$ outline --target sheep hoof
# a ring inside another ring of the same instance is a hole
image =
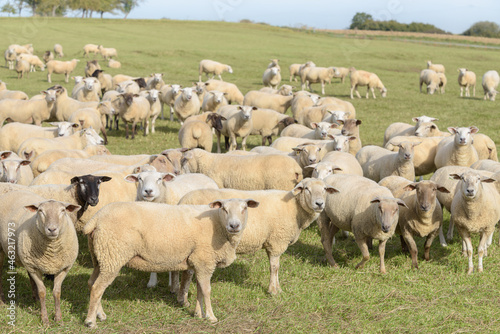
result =
[[[449,245],[445,242],[444,242],[442,243],[441,244],[442,247],[446,247]]]
[[[208,319],[211,323],[215,323],[219,321],[218,320],[216,317],[209,317]]]
[[[101,321],[105,321],[107,319],[107,315],[103,312],[98,312],[97,314],[97,318]]]
[[[86,320],[84,324],[85,324],[86,327],[92,328],[96,328],[97,326],[95,322],[91,320]]]
[[[473,273],[473,268],[471,267],[469,267],[467,274],[469,275]]]

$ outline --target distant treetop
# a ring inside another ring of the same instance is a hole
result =
[[[371,15],[363,12],[358,12],[353,16],[351,25],[350,25],[349,29],[369,30],[392,31],[414,32],[425,33],[434,33],[449,34],[447,32],[434,26],[434,25],[416,22],[413,22],[409,24],[400,23],[394,20],[384,21],[375,21]]]
[[[478,36],[485,37],[500,38],[500,26],[497,24],[493,22],[487,21],[481,21],[473,24],[469,29],[465,31],[462,35],[469,36]]]

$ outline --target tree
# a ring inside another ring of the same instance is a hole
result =
[[[462,35],[471,36],[494,37],[500,37],[500,29],[499,25],[493,22],[487,21],[481,21],[473,24],[469,29],[465,31]]]
[[[353,16],[351,26],[350,24],[350,29],[364,29],[364,27],[367,21],[373,21],[373,17],[369,14],[362,12],[358,12]]]
[[[131,11],[133,9],[138,6],[139,2],[143,0],[119,0],[120,4],[120,10],[125,14],[124,19],[126,19]]]
[[[9,18],[11,14],[16,14],[16,8],[9,2],[2,6],[0,11],[3,13],[7,13],[9,16]]]

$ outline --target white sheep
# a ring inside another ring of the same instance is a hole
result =
[[[180,90],[181,94],[175,99],[174,108],[174,112],[177,118],[181,124],[190,116],[198,114],[200,110],[200,103],[198,97],[193,92],[193,88],[184,88]]]
[[[472,144],[476,150],[478,154],[478,160],[489,159],[493,160],[498,161],[497,151],[495,142],[488,136],[484,134],[479,133],[475,133],[472,137]]]
[[[302,230],[308,227],[325,207],[325,199],[327,195],[336,192],[334,188],[326,185],[321,180],[306,178],[290,191],[263,190],[253,191],[242,191],[230,189],[210,190],[197,190],[185,195],[178,204],[205,204],[215,198],[252,198],[260,203],[259,208],[248,213],[248,224],[241,241],[236,250],[237,254],[244,254],[253,253],[263,248],[267,251],[269,259],[271,275],[268,292],[273,295],[281,292],[278,274],[280,264],[279,259],[289,246],[295,243],[300,236]],[[179,292],[187,294],[186,285]]]
[[[339,124],[333,124],[326,122],[314,122],[310,124],[311,128],[298,124],[293,124],[288,126],[281,132],[281,136],[288,137],[292,137],[305,138],[319,140],[324,140],[328,139],[328,134],[334,135],[335,134],[340,134],[340,130],[338,128]]]
[[[345,152],[335,151],[331,151],[324,155],[319,163],[310,165],[305,167],[312,169],[312,177],[321,179],[325,179],[327,177],[332,174],[351,174],[356,175],[363,176],[363,171],[361,166],[355,157],[351,154]]]
[[[356,140],[351,141],[349,145],[349,154],[355,155],[362,148],[362,144],[359,131],[359,127],[362,123],[362,121],[358,119],[348,119],[344,121],[337,121],[343,125],[341,132],[341,134],[348,137],[352,137],[352,136],[356,137]]]
[[[376,182],[387,176],[394,175],[400,176],[412,181],[415,179],[415,173],[413,161],[414,153],[414,147],[421,143],[418,143],[405,141],[398,145],[399,151],[395,152],[373,145],[369,145],[364,147],[356,154],[356,158],[359,162],[363,169],[363,175],[368,178]]]
[[[266,109],[258,108],[252,112],[252,135],[262,135],[262,146],[265,146],[266,140],[270,146],[272,142],[272,136],[277,136],[281,133],[283,129],[290,125],[295,123],[294,119],[285,114],[283,114],[271,109]]]
[[[85,76],[88,77],[92,76],[92,75],[95,71],[96,70],[101,69],[101,68],[97,60],[93,60],[91,61],[87,61],[84,71],[85,72]]]
[[[31,67],[31,66],[26,60],[18,59],[15,64],[15,69],[18,74],[18,79],[22,79],[25,75],[28,79],[29,78],[29,74]]]
[[[336,69],[334,77],[336,78],[340,78],[341,79],[341,83],[343,84],[345,79],[349,74],[349,68],[341,67],[333,67]]]
[[[26,53],[27,54],[33,54],[34,50],[32,46],[32,44],[21,45],[15,44],[11,44],[13,45],[9,45],[7,49],[12,49],[18,54]]]
[[[226,93],[226,98],[229,104],[234,102],[238,104],[243,104],[244,96],[235,84],[211,79],[205,83],[206,88],[208,91],[215,90],[220,91]]]
[[[133,80],[127,80],[117,84],[116,90],[120,93],[124,93],[139,94],[141,90],[141,89],[138,83]]]
[[[28,96],[25,92],[21,91],[16,91],[8,90],[5,82],[4,82],[0,80],[0,100],[7,99],[28,100]]]
[[[333,97],[325,97],[320,99],[317,103],[317,106],[324,106],[333,111],[339,110],[342,111],[348,112],[350,113],[348,117],[349,118],[356,118],[356,111],[352,103]]]
[[[113,59],[109,59],[108,62],[108,67],[117,69],[120,68],[121,68],[121,62],[117,61]]]
[[[149,75],[151,76],[145,78],[146,82],[146,89],[149,90],[153,89],[160,90],[163,85],[164,87],[165,83],[163,80],[164,73],[153,73]]]
[[[69,75],[73,72],[76,67],[78,62],[79,62],[79,59],[73,59],[70,61],[64,61],[52,60],[48,62],[47,63],[47,78],[49,83],[51,83],[51,77],[52,73],[59,74],[64,74],[65,76],[65,82],[68,83],[69,79]]]
[[[280,70],[278,67],[272,67],[266,69],[263,74],[262,81],[264,86],[266,87],[270,87],[273,89],[277,89],[281,81],[281,77]]]
[[[439,79],[439,83],[438,88],[440,93],[443,94],[445,93],[445,88],[447,83],[447,79],[444,73],[437,73],[437,75]]]
[[[97,78],[100,84],[101,91],[99,95],[101,95],[108,91],[112,90],[113,86],[112,81],[112,77],[110,74],[102,73],[105,71],[99,69],[94,71],[94,73],[92,73],[92,77]]]
[[[384,143],[384,147],[390,139],[397,136],[411,136],[415,135],[415,133],[423,123],[438,121],[438,119],[433,117],[429,117],[424,115],[419,117],[413,117],[412,120],[417,124],[413,125],[406,123],[398,122],[390,124],[387,128],[384,133],[384,140],[383,145]]]
[[[500,77],[497,71],[493,70],[489,71],[487,71],[483,76],[482,81],[482,85],[484,92],[484,100],[490,99],[488,100],[492,101],[495,101],[495,97],[498,92],[496,90],[500,82]]]
[[[174,113],[175,115],[174,108],[175,100],[179,94],[182,86],[177,84],[174,84],[170,85],[166,85],[161,88],[159,94],[160,101],[162,102],[162,120],[163,118],[163,112],[166,104],[170,107],[170,118],[169,116],[170,121],[174,121]]]
[[[296,161],[288,156],[278,155],[239,155],[215,154],[199,149],[194,149],[185,152],[183,157],[182,166],[186,172],[197,173],[202,173],[213,179],[220,188],[230,188],[244,190],[274,189],[285,190],[292,190],[302,179],[302,170]]]
[[[93,129],[100,130],[104,138],[104,142],[105,146],[108,143],[105,125],[102,121],[103,116],[108,115],[112,115],[116,112],[111,106],[111,102],[100,102],[97,108],[84,108],[76,110],[69,118],[69,122],[72,123],[77,124],[76,130],[86,129],[92,127]]]
[[[146,90],[141,92],[140,95],[146,98],[150,104],[150,117],[147,122],[148,124],[151,123],[151,133],[155,133],[155,123],[158,116],[160,115],[161,111],[161,103],[159,99],[159,94],[158,90],[154,89],[149,89],[151,90]]]
[[[371,90],[374,100],[376,97],[374,92],[374,88],[377,88],[380,92],[382,97],[386,97],[387,93],[387,90],[379,78],[375,73],[367,72],[368,71],[356,70],[354,67],[350,67],[350,75],[351,87],[350,96],[353,100],[353,91],[355,90],[358,98],[362,98],[361,97],[357,89],[358,86],[367,86],[367,91],[366,96],[367,100],[369,96],[369,91]]]
[[[214,61],[210,60],[201,60],[199,64],[199,79],[200,83],[202,80],[201,78],[203,73],[206,73],[208,80],[209,74],[212,74],[212,79],[217,75],[222,82],[222,79],[221,74],[224,72],[233,73],[231,66]]]
[[[64,57],[63,48],[60,44],[55,44],[54,47],[54,52],[57,56],[61,58]]]
[[[43,280],[43,274],[55,275],[53,293],[55,301],[55,322],[62,322],[62,316],[60,304],[61,286],[78,255],[78,240],[74,225],[74,215],[80,208],[80,206],[51,200],[47,200],[28,191],[11,192],[2,196],[1,209],[4,213],[1,217],[0,232],[0,239],[2,246],[0,250],[0,256],[2,260],[12,253],[11,236],[15,235],[16,246],[12,259],[17,258],[16,263],[25,267],[32,282],[32,288],[33,296],[40,298],[41,316],[43,324],[47,326],[49,322],[46,306],[46,290]]]
[[[272,147],[285,152],[292,152],[294,147],[305,144],[312,144],[323,145],[323,154],[327,154],[325,153],[333,151],[349,152],[350,141],[356,140],[356,137],[349,137],[341,135],[333,135],[333,136],[329,134],[328,136],[330,140],[315,140],[303,138],[287,137],[281,137],[274,141],[271,146]]]
[[[253,126],[252,123],[252,112],[257,109],[256,107],[246,106],[227,105],[219,109],[217,113],[225,118],[227,120],[222,121],[222,129],[216,130],[217,138],[217,153],[221,153],[220,142],[220,138],[221,134],[228,139],[226,139],[226,150],[231,151],[237,149],[237,143],[236,138],[241,136],[242,140],[241,144],[243,150],[246,150],[246,143],[247,137],[251,134]]]
[[[477,127],[473,126],[469,127],[449,127],[448,130],[453,136],[448,137],[440,141],[437,148],[435,160],[435,164],[436,168],[440,168],[444,166],[448,166],[452,165],[469,167],[475,162],[479,160],[477,152],[472,143],[472,135],[479,131]]]
[[[297,92],[293,97],[291,103],[291,111],[294,118],[298,121],[301,119],[305,109],[317,105],[317,104],[321,98],[319,95],[313,94],[306,92],[305,93]]]
[[[193,82],[192,90],[193,88],[193,90],[196,94],[200,102],[200,107],[203,103],[203,102],[205,95],[209,92],[207,91],[205,83],[201,82]]]
[[[402,200],[394,198],[389,189],[380,186],[375,182],[358,175],[342,174],[333,174],[324,179],[325,184],[333,187],[338,190],[338,194],[331,194],[326,197],[325,209],[320,215],[317,221],[321,234],[321,240],[328,261],[331,266],[337,267],[332,255],[332,245],[333,239],[338,230],[351,231],[354,235],[355,240],[363,256],[362,261],[355,266],[362,269],[370,257],[368,246],[369,239],[379,239],[380,273],[386,273],[384,257],[387,240],[393,236],[396,228],[399,216],[399,206],[406,207],[406,205]]]
[[[339,75],[339,72],[333,67],[329,67],[327,68],[323,67],[319,67],[313,66],[315,67],[308,67],[303,69],[300,74],[301,82],[302,89],[305,90],[306,84],[312,93],[311,83],[321,83],[322,90],[322,94],[325,95],[325,91],[324,87],[326,82],[331,83],[331,79],[336,75]]]
[[[131,138],[134,139],[136,132],[136,126],[138,123],[142,123],[144,130],[144,136],[146,136],[149,129],[149,125],[148,121],[150,117],[151,112],[151,108],[150,104],[146,98],[141,96],[137,94],[126,93],[118,95],[120,99],[120,104],[119,115],[125,124],[126,130],[126,134],[125,138],[128,139],[129,137],[129,123],[132,123],[132,134]]]
[[[427,61],[427,68],[436,72],[437,73],[445,73],[445,67],[441,64],[432,64],[431,60]]]
[[[425,84],[427,87],[427,93],[432,95],[435,91],[439,89],[440,82],[440,78],[436,72],[432,70],[428,69],[425,69],[421,71],[420,76],[419,84],[420,88],[420,92],[422,92],[422,84],[426,83]]]
[[[244,97],[243,105],[266,109],[271,109],[284,114],[288,109],[291,105],[293,96],[284,96],[276,94],[268,93],[257,91],[249,91]]]
[[[31,161],[22,159],[16,154],[10,151],[3,151],[0,157],[0,163],[2,167],[0,178],[0,182],[5,182],[13,184],[25,185],[29,185],[33,180],[34,176],[30,166],[29,165]]]
[[[218,130],[222,130],[222,122],[226,118],[218,114],[211,112],[207,112],[199,116],[205,116],[205,120],[192,119],[199,117],[197,116],[192,116],[186,119],[186,120],[179,130],[178,137],[181,147],[186,148],[200,148],[210,152],[212,151],[213,139],[212,128]]]
[[[293,95],[293,87],[289,85],[283,85],[277,89],[275,89],[268,87],[264,87],[259,90],[259,91],[269,93],[280,94],[278,95],[288,96]]]
[[[278,67],[276,68],[280,69],[279,60],[280,59],[273,58],[275,59],[270,59],[271,62],[268,64],[267,68]]]
[[[438,234],[443,221],[443,213],[437,197],[437,192],[449,193],[448,189],[439,185],[432,181],[423,181],[414,183],[404,178],[397,176],[390,176],[381,180],[379,184],[386,187],[392,192],[393,196],[399,198],[406,203],[406,207],[400,208],[398,225],[395,232],[400,235],[401,240],[401,244],[403,251],[409,251],[412,259],[412,267],[418,269],[417,257],[418,251],[414,236],[426,237],[424,248],[424,260],[430,261],[430,248],[434,239]]]
[[[228,101],[225,97],[226,93],[221,92],[217,91],[210,91],[206,94],[205,94],[201,108],[203,112],[211,111],[212,112],[216,112],[222,107],[228,105]]]
[[[17,54],[14,49],[7,49],[4,54],[5,63],[5,67],[8,67],[10,71],[11,70],[14,70],[14,67],[17,56]]]
[[[66,88],[59,86],[55,86],[55,90],[56,98],[55,105],[51,112],[50,120],[62,122],[63,121],[68,121],[72,113],[79,109],[88,108],[97,108],[99,102],[96,101],[84,102],[79,101],[68,96]],[[50,89],[46,91],[54,91]]]
[[[18,56],[18,59],[21,59],[27,61],[30,65],[30,72],[34,72],[36,71],[36,67],[39,67],[41,71],[44,71],[45,69],[45,65],[40,59],[38,56],[30,54],[22,54]]]
[[[84,324],[89,327],[96,327],[96,318],[106,319],[101,303],[101,298],[105,288],[110,285],[123,266],[127,265],[135,269],[146,271],[166,271],[193,270],[196,274],[199,290],[194,316],[200,317],[205,316],[212,322],[218,321],[213,313],[210,298],[210,280],[215,267],[224,267],[230,265],[236,258],[235,252],[247,224],[248,208],[257,207],[259,203],[253,200],[232,199],[212,202],[209,206],[172,205],[140,202],[110,204],[85,225],[84,231],[89,237],[89,244],[94,265],[94,270],[89,281],[91,295],[88,314]],[[178,298],[187,307],[187,292]],[[200,302],[203,298],[205,302],[205,315]],[[126,228],[133,222],[137,229]],[[138,262],[134,259],[138,256],[146,260]],[[105,242],[111,238],[115,241],[113,243]]]
[[[117,54],[117,50],[114,48],[106,48],[99,44],[98,49],[104,59],[107,60],[112,57],[118,57]]]
[[[487,255],[487,243],[494,231],[495,226],[500,219],[500,195],[494,185],[488,184],[496,181],[495,179],[482,177],[477,173],[473,171],[469,171],[460,175],[452,174],[452,177],[460,180],[451,207],[451,214],[450,223],[455,225],[463,240],[463,253],[468,255],[468,274],[473,273],[473,249],[471,239],[471,233],[480,233],[480,239],[478,249],[478,271],[483,272],[483,256]]]
[[[86,77],[79,83],[75,86],[72,92],[72,98],[82,102],[90,102],[94,101],[99,102],[101,93],[101,87],[100,83],[98,79],[94,77]]]
[[[36,100],[0,100],[0,128],[6,119],[10,119],[15,122],[26,123],[33,123],[36,125],[41,126],[42,122],[49,119],[51,111],[56,101],[56,92],[52,90],[47,90],[40,93],[44,95],[44,99]]]
[[[482,159],[484,160],[479,160],[475,163],[471,165],[471,168],[479,170],[483,170],[490,171],[494,173],[500,172],[500,163],[489,159],[486,160]]]
[[[84,52],[83,56],[86,57],[90,54],[88,53],[94,53],[94,55],[99,53],[99,45],[93,44],[86,44],[83,48]]]
[[[466,68],[459,68],[458,71],[459,72],[458,77],[458,81],[460,88],[460,97],[462,97],[464,88],[465,88],[465,97],[470,97],[470,87],[474,88],[473,89],[473,95],[475,98],[476,77],[475,73],[471,71],[470,71]]]

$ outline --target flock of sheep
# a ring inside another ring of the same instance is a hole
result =
[[[394,122],[385,131],[383,148],[372,145],[362,146],[359,121],[352,103],[337,98],[320,96],[304,90],[293,93],[291,85],[281,85],[281,69],[278,59],[272,59],[262,76],[264,88],[243,94],[236,85],[221,80],[224,72],[234,73],[231,66],[204,59],[199,63],[199,82],[184,88],[177,84],[165,84],[162,73],[154,73],[146,78],[105,74],[96,60],[86,62],[85,76],[74,76],[75,86],[70,95],[65,87],[54,85],[29,99],[25,92],[8,90],[4,82],[0,82],[0,161],[2,168],[0,179],[0,264],[7,260],[24,266],[29,273],[34,296],[40,298],[42,321],[48,323],[43,274],[54,275],[55,321],[61,321],[60,296],[62,283],[78,255],[77,232],[86,235],[94,269],[89,280],[90,300],[86,326],[96,327],[96,318],[107,319],[100,301],[104,292],[124,266],[152,273],[147,287],[156,287],[159,272],[171,271],[170,286],[182,305],[188,306],[188,288],[194,272],[197,280],[196,316],[216,321],[210,301],[210,280],[215,268],[229,266],[238,255],[265,249],[269,257],[270,271],[269,294],[281,292],[278,276],[280,257],[310,224],[317,220],[328,263],[337,266],[331,253],[338,230],[351,232],[364,257],[356,267],[361,269],[368,260],[373,238],[379,241],[380,271],[385,274],[384,256],[386,241],[396,233],[401,236],[402,249],[410,252],[413,267],[418,268],[415,236],[425,237],[424,258],[429,261],[431,243],[439,235],[441,246],[447,246],[442,230],[443,206],[452,214],[447,238],[452,238],[455,225],[463,241],[463,251],[468,257],[468,273],[473,272],[471,233],[480,233],[478,272],[483,270],[483,260],[500,215],[498,178],[500,171],[495,143],[475,127],[450,127],[447,132],[440,132],[434,117],[422,116],[413,118],[415,125]],[[126,138],[135,138],[137,123],[143,124],[144,134],[155,133],[155,119],[170,107],[170,120],[176,119],[182,124],[178,135],[181,148],[169,149],[154,155],[111,155],[104,145],[107,141],[106,128],[111,132],[120,119],[126,124]],[[310,62],[290,65],[290,81],[299,76],[303,89],[319,83],[323,88],[334,78],[351,78],[351,99],[359,86],[367,86],[366,98],[377,89],[384,98],[388,91],[376,74],[352,68],[320,67]],[[33,53],[32,46],[11,45],[5,53],[6,65],[24,75],[33,66],[46,67]],[[430,94],[446,85],[444,66],[430,63],[421,74],[420,85],[425,83]],[[50,83],[52,74],[64,74],[67,83],[79,60],[61,62],[53,59],[53,52],[47,51],[44,56]],[[484,96],[494,100],[499,80],[498,73],[489,70],[483,77]],[[112,57],[118,56],[115,49],[89,44],[84,46],[84,55],[100,53],[113,66]],[[467,97],[475,86],[475,73],[460,68],[458,80]],[[246,151],[246,141],[249,135],[261,135],[262,145]],[[416,177],[434,173],[430,180],[415,182]],[[62,58],[62,45],[56,44],[53,51]],[[13,235],[16,241],[15,255],[9,247]],[[217,153],[212,153],[214,133],[217,138]],[[207,82],[201,82],[202,74],[213,75]],[[241,137],[242,150],[237,150],[237,137]],[[43,122],[51,122],[52,127],[39,127]],[[221,135],[225,137],[225,147],[221,147]],[[0,298],[4,301],[0,283]]]

